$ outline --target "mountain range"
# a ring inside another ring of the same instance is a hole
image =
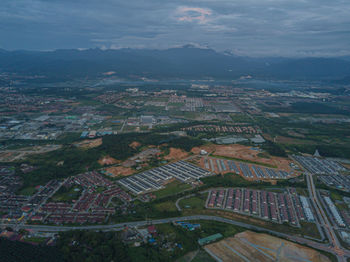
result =
[[[105,72],[115,71],[117,76],[122,77],[136,76],[155,78],[208,78],[227,79],[234,78],[244,75],[250,75],[261,78],[316,80],[333,80],[348,79],[350,75],[350,57],[318,58],[313,57],[297,58],[273,57],[262,57],[256,58],[239,56],[226,52],[221,53],[209,48],[200,48],[190,45],[162,50],[140,49],[121,49],[111,50],[92,49],[80,50],[72,49],[49,51],[7,51],[0,48],[0,72],[13,73],[29,75],[42,75],[48,78],[59,78],[68,79],[74,77],[99,77]]]

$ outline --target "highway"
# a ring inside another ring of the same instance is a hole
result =
[[[333,249],[335,254],[337,255],[338,261],[346,262],[345,253],[347,254],[349,251],[345,249],[341,246],[332,226],[328,219],[328,218],[318,198],[319,197],[316,190],[313,179],[312,174],[308,172],[306,172],[306,176],[309,193],[310,198],[313,203],[322,227],[324,228],[327,236],[331,244],[331,248]]]
[[[346,250],[342,256],[340,257],[333,247],[328,244],[321,243],[300,237],[279,232],[271,230],[257,226],[244,223],[216,216],[198,215],[193,216],[189,216],[169,218],[142,221],[128,222],[116,224],[106,225],[77,226],[69,227],[71,226],[57,226],[35,225],[17,225],[18,230],[19,228],[27,229],[31,229],[35,231],[54,232],[66,231],[71,230],[90,230],[113,231],[118,231],[122,230],[126,226],[130,227],[141,226],[146,226],[152,224],[159,224],[168,223],[176,221],[199,220],[207,220],[221,222],[226,223],[245,228],[259,232],[267,233],[296,242],[300,244],[307,245],[311,247],[329,252],[337,256],[339,261],[344,261],[345,257],[350,257],[350,251]],[[1,227],[12,226],[11,224],[0,224]]]

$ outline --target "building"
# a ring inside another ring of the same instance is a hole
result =
[[[205,245],[217,240],[223,237],[223,235],[219,233],[203,238],[199,239],[198,240],[199,245]]]
[[[143,115],[140,117],[140,121],[142,125],[151,125],[155,123],[155,120],[153,116],[147,116]]]

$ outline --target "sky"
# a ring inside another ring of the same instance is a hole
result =
[[[350,0],[182,0],[72,0],[0,0],[0,48],[11,50],[23,49],[30,50],[39,50],[100,48],[104,49],[137,48],[165,49],[190,44],[212,48],[218,51],[229,51],[237,55],[258,56],[335,56],[350,55]]]

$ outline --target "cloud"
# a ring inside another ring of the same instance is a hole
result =
[[[129,1],[117,0],[15,0],[1,0],[0,9],[0,47],[7,49],[45,49],[102,47],[111,48],[127,47],[134,48],[165,48],[192,43],[211,47],[220,50],[232,50],[242,55],[259,56],[279,55],[277,56],[336,55],[350,54],[350,0],[291,0],[183,0],[174,1],[166,0],[154,0],[150,1],[138,0]]]
[[[208,9],[209,8],[191,7],[182,6],[177,8],[176,13],[176,18],[178,21],[187,22],[197,22],[201,24],[204,24],[208,22],[208,17],[212,15],[212,10]]]

